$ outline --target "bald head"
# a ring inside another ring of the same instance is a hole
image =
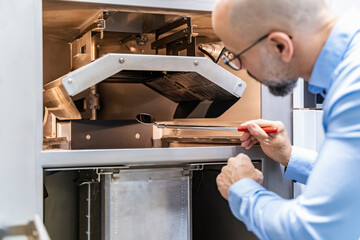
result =
[[[298,78],[301,77],[308,81],[310,77],[317,58],[338,18],[328,7],[324,0],[217,0],[213,13],[213,27],[215,32],[222,41],[227,49],[236,54],[241,53],[241,60],[238,56],[238,62],[241,62],[242,69],[245,69],[253,78],[266,85],[271,89],[275,89],[274,94],[279,95],[284,95],[290,92]],[[246,49],[246,53],[242,52]]]
[[[239,37],[253,41],[261,36],[274,31],[280,31],[291,35],[295,32],[300,31],[310,31],[314,26],[317,20],[321,20],[323,9],[327,9],[324,0],[217,0],[213,15],[213,24],[216,34],[221,38],[226,38],[235,39]]]

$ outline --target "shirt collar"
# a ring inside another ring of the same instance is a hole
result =
[[[357,8],[346,13],[343,17],[339,19],[331,33],[328,38],[318,57],[313,69],[311,77],[309,83],[309,91],[315,94],[319,93],[324,96],[325,91],[327,91],[331,85],[331,76],[334,71],[338,65],[341,61],[352,39],[356,33],[360,28],[360,12]]]

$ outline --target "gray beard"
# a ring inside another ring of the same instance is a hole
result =
[[[266,84],[264,83],[262,84],[266,85],[271,93],[276,96],[285,96],[291,93],[294,88],[296,87],[297,79],[295,80],[290,80],[289,82],[283,83],[271,83],[271,81],[265,81],[267,82]],[[248,71],[247,72],[250,77],[254,78],[257,81],[261,83],[263,83],[262,82]]]

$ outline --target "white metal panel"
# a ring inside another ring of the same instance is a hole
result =
[[[226,162],[228,158],[238,155],[240,153],[244,153],[254,160],[263,160],[264,186],[268,189],[275,192],[284,197],[289,198],[292,194],[291,182],[283,177],[282,170],[279,164],[270,159],[264,154],[259,145],[258,145],[249,150],[239,147],[199,147],[171,148],[117,149],[95,150],[82,150],[60,151],[47,151],[42,153],[42,164],[48,171],[65,169],[69,170],[71,169],[88,168],[95,169],[100,166],[102,168],[106,167],[123,166],[126,168],[127,166],[162,165],[193,163]]]
[[[1,111],[0,120],[0,187],[1,191],[0,198],[0,218],[6,225],[23,224],[34,218],[41,201],[39,194],[40,184],[36,186],[36,179],[40,179],[40,175],[36,175],[36,160],[41,151],[42,131],[42,49],[42,13],[41,0],[28,0],[26,1],[0,1],[0,19],[2,23],[2,31],[6,34],[1,38],[2,48],[0,59],[0,107]]]
[[[304,81],[301,77],[297,82],[297,86],[294,88],[293,95],[293,108],[304,108]]]
[[[325,137],[322,122],[323,114],[323,110],[293,110],[293,126],[295,126],[293,130],[293,145],[309,149],[315,151],[319,150],[323,141]],[[305,190],[305,185],[298,183],[294,183],[294,197],[299,195]]]
[[[154,55],[128,54],[118,54],[113,53],[105,55],[89,64],[86,65],[62,77],[62,82],[68,94],[73,96],[98,83],[120,71],[125,70],[138,70],[161,71],[192,72],[196,72],[224,89],[235,96],[242,97],[243,94],[247,85],[245,82],[230,72],[221,67],[205,57],[192,57],[176,56]]]
[[[75,2],[95,3],[108,4],[127,6],[136,7],[143,7],[167,9],[183,10],[200,11],[212,11],[214,6],[215,0],[150,0],[152,1],[146,0],[120,0],[122,1],[116,0],[76,0]]]
[[[292,114],[291,116],[292,110],[292,99],[290,95],[283,97],[275,96],[271,94],[267,86],[261,84],[261,118],[269,120],[279,121],[283,122],[287,130],[289,138],[291,142],[292,136]]]
[[[294,118],[293,119],[294,128],[293,131],[293,144],[296,146],[303,147],[314,151],[318,151],[324,139],[324,133],[322,123],[323,110],[294,110],[293,113]]]

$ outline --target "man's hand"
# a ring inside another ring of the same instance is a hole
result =
[[[246,128],[250,131],[245,133],[239,138],[242,142],[241,146],[248,150],[255,144],[259,142],[261,147],[265,154],[275,161],[280,163],[286,167],[288,163],[290,158],[292,148],[289,140],[288,135],[283,123],[278,121],[271,121],[259,119],[251,121],[241,124],[241,127]],[[261,127],[265,127],[267,126],[271,126],[279,128],[277,133],[271,133],[267,134]]]
[[[235,157],[229,159],[227,165],[222,168],[221,173],[217,177],[216,181],[217,183],[218,189],[222,196],[228,201],[229,195],[229,189],[231,185],[240,180],[244,178],[250,178],[254,180],[260,184],[262,184],[263,180],[263,176],[262,172],[255,168],[250,159],[246,154],[240,154]]]

